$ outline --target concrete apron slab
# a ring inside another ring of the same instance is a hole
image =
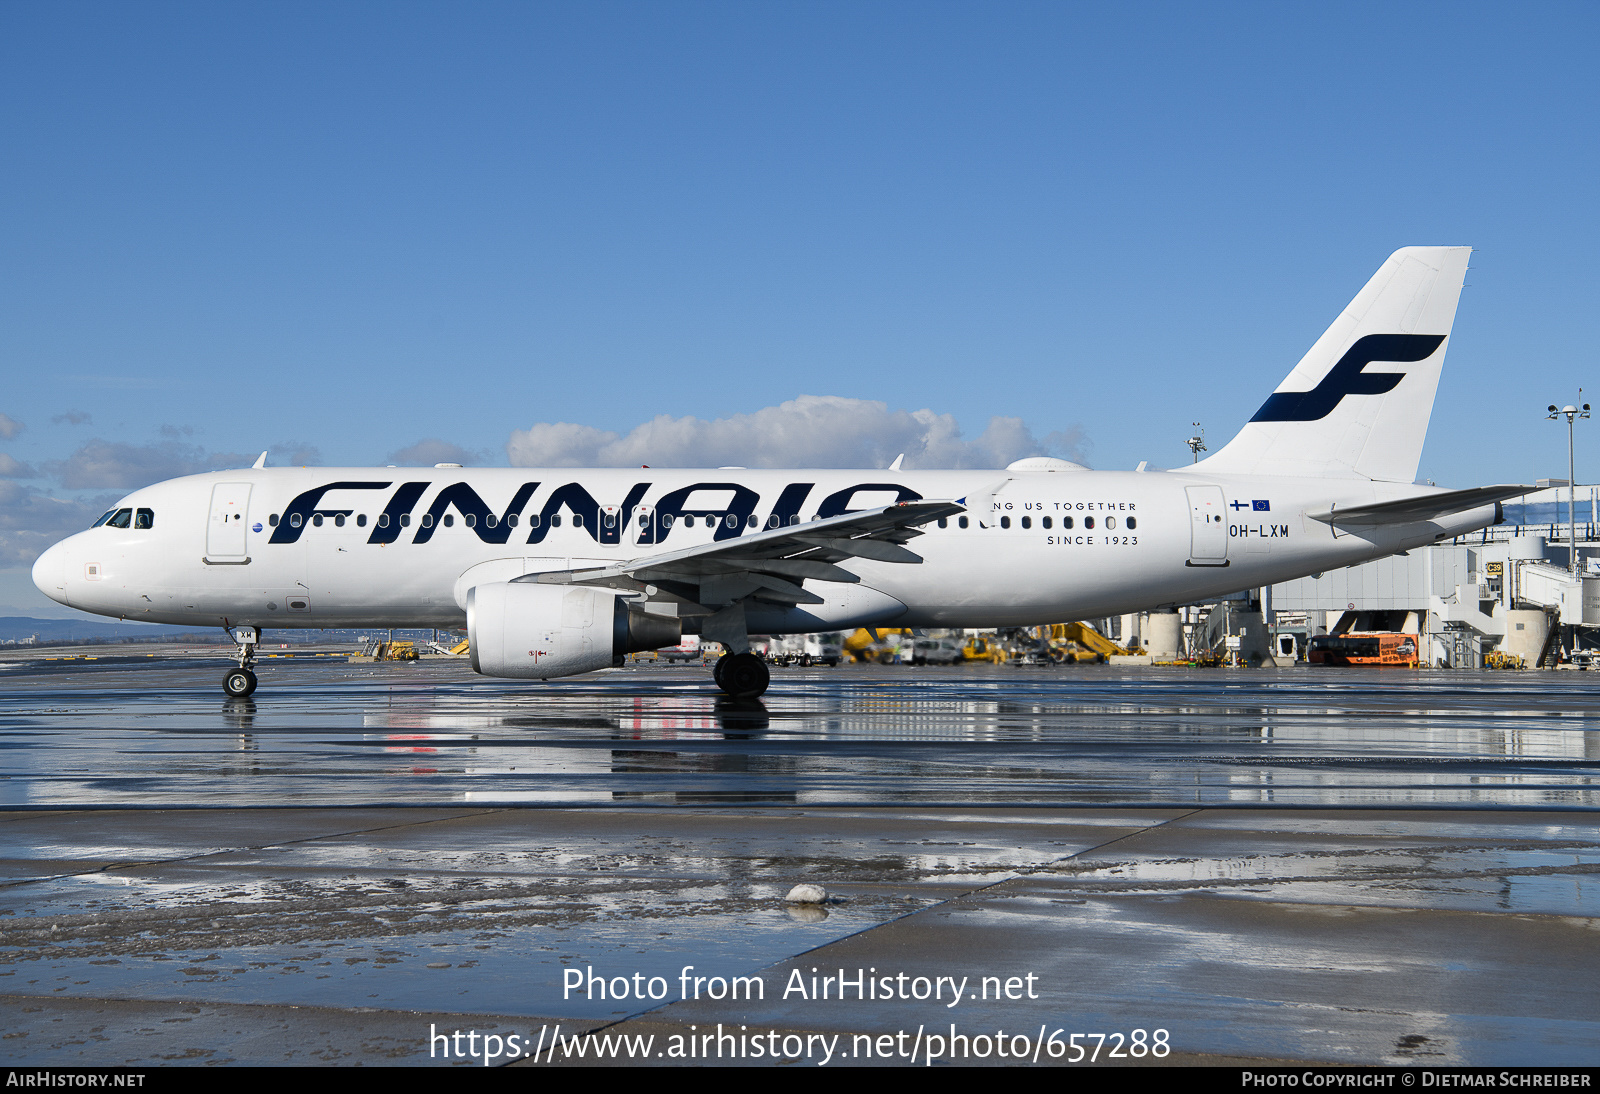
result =
[[[455,1016],[449,1029],[519,1032],[532,1043],[545,1026],[569,1035],[648,1010],[655,1000],[568,989],[568,975],[660,977],[661,999],[687,966],[752,976],[779,960],[1116,839],[1179,814],[1133,810],[695,810],[682,808],[616,810],[177,810],[16,815],[0,831],[9,879],[0,883],[0,1055],[26,1063],[426,1061],[438,1014]],[[788,907],[780,898],[801,881],[823,884],[840,898],[821,908]]]
[[[1265,1061],[1349,1064],[1591,1064],[1600,1052],[1600,1007],[1593,988],[1600,970],[1600,925],[1592,914],[1600,841],[1584,815],[1464,814],[1199,811],[826,946],[764,970],[761,1001],[681,1001],[603,1032],[656,1036],[652,1048],[710,1063],[806,1062],[897,1064],[974,1063],[1060,1062],[1083,1052],[1103,1064]]]
[[[1594,872],[1600,846],[1584,815],[1349,811],[1006,809],[715,810],[236,810],[10,814],[0,833],[12,880],[0,884],[0,1055],[15,1063],[300,1062],[484,1062],[483,1034],[498,1038],[497,1064],[561,1033],[552,1063],[736,1063],[904,1063],[934,1061],[1060,1063],[1081,1052],[1101,1064],[1263,1060],[1353,1063],[1589,1063],[1600,1050]],[[625,1000],[564,989],[568,969],[631,982]],[[781,898],[799,880],[824,884],[838,900],[821,908],[786,907]],[[760,981],[759,998],[727,999],[735,976]],[[659,975],[662,1002],[630,995]]]

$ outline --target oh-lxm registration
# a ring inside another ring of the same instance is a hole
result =
[[[1038,998],[1036,973],[1028,972],[1018,976],[996,976],[968,977],[914,975],[903,972],[879,974],[875,967],[850,971],[838,969],[836,975],[824,974],[814,966],[809,977],[800,969],[790,971],[780,998],[805,1000],[888,1001],[897,1000],[938,1001],[953,1009],[964,999],[1018,1000]],[[579,996],[585,999],[659,1001],[667,999],[673,987],[665,977],[640,974],[605,977],[590,966],[563,970],[564,999]],[[765,1000],[765,982],[761,976],[697,975],[694,965],[685,965],[677,978],[678,999]]]

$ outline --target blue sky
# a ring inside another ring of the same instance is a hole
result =
[[[621,436],[658,417],[744,420],[806,395],[881,403],[837,420],[840,458],[874,458],[918,410],[960,434],[939,451],[975,463],[1028,443],[1105,468],[1180,464],[1197,418],[1216,448],[1238,428],[1391,250],[1414,243],[1475,246],[1421,474],[1457,487],[1565,474],[1565,432],[1541,413],[1590,384],[1599,157],[1595,5],[1351,4],[9,4],[0,7],[0,280],[0,415],[0,610],[47,611],[25,578],[31,551],[128,486],[273,450],[273,460],[363,464],[451,457],[504,465],[511,439],[554,422]],[[1579,480],[1594,482],[1600,446],[1579,433]]]

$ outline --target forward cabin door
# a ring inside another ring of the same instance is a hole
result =
[[[247,512],[251,483],[219,483],[213,487],[207,528],[205,561],[214,564],[241,564],[250,561],[246,556],[248,521]]]
[[[1222,488],[1218,486],[1190,486],[1185,488],[1191,514],[1191,549],[1188,566],[1226,566],[1228,545],[1227,509]]]

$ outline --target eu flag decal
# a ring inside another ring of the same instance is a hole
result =
[[[1267,500],[1252,500],[1252,510],[1259,512],[1266,512],[1270,511],[1270,502]]]

